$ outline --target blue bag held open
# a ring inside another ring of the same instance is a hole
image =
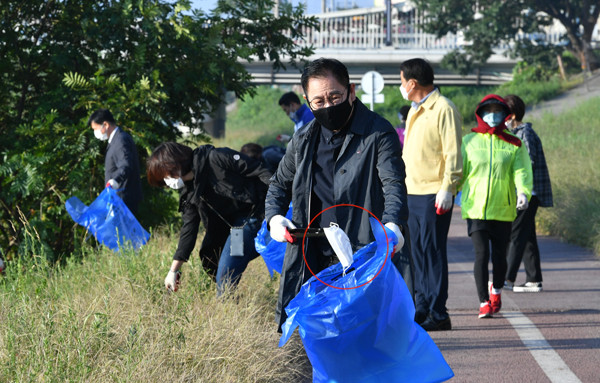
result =
[[[273,270],[281,274],[283,266],[284,259],[287,243],[283,243],[272,240],[268,229],[266,220],[263,220],[261,227],[255,238],[255,249],[263,258],[270,274],[273,278]],[[291,219],[292,215],[292,205],[290,204],[288,211],[286,214],[286,218]]]
[[[371,227],[376,240],[354,254],[354,262],[344,277],[341,264],[334,265],[317,274],[320,281],[314,276],[305,283],[298,294],[285,309],[288,317],[282,328],[283,333],[279,343],[280,347],[284,345],[297,327],[309,359],[313,367],[313,382],[365,383],[376,382],[440,382],[450,379],[454,374],[431,338],[414,320],[415,309],[411,296],[400,274],[387,256],[393,252],[394,243],[387,243],[383,228],[377,220],[371,218]],[[386,228],[388,239],[398,242],[395,235]]]
[[[94,201],[88,207],[84,204],[76,197],[72,197],[67,200],[65,204],[67,211],[75,222],[86,228],[89,232],[95,236],[98,242],[103,244],[114,251],[119,251],[122,246],[129,242],[133,248],[138,249],[148,241],[150,235],[139,223],[114,189],[110,187],[106,187]]]

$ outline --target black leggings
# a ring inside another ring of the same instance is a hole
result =
[[[484,302],[489,300],[489,292],[488,288],[489,272],[488,265],[490,257],[490,242],[491,244],[491,256],[493,267],[493,287],[499,289],[503,287],[507,268],[506,251],[510,240],[511,228],[511,222],[474,220],[470,220],[469,225],[469,232],[474,248],[475,254],[474,273],[477,291],[480,302]]]

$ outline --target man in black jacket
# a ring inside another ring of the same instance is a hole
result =
[[[318,59],[307,66],[301,78],[305,98],[314,115],[315,119],[296,132],[290,142],[284,157],[271,181],[267,195],[265,213],[272,238],[284,243],[286,228],[305,227],[316,217],[311,227],[328,227],[330,222],[336,222],[348,236],[355,250],[366,245],[374,240],[370,228],[369,213],[359,208],[346,206],[330,208],[340,204],[358,205],[371,212],[397,235],[399,242],[394,251],[396,255],[391,259],[394,263],[401,258],[398,253],[409,261],[409,253],[402,250],[408,213],[406,202],[405,172],[399,140],[395,131],[389,122],[369,110],[356,98],[355,85],[350,83],[347,69],[341,62],[331,59]],[[306,264],[303,258],[301,240],[287,245],[280,286],[276,320],[281,328],[286,318],[284,309],[299,291],[302,284],[312,276],[311,271],[317,273],[337,261],[327,241],[320,238],[309,238],[306,244]],[[291,199],[293,206],[293,214],[291,222],[283,216]],[[405,281],[410,276],[404,273]]]
[[[106,109],[99,109],[90,116],[88,122],[94,132],[95,137],[103,141],[109,140],[105,160],[105,177],[104,181],[106,185],[116,189],[119,196],[124,202],[132,213],[136,215],[139,202],[142,198],[142,192],[138,156],[135,144],[131,136],[126,132],[118,127],[111,112]]]

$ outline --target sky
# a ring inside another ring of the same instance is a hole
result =
[[[349,7],[355,4],[359,7],[372,7],[375,0],[326,0],[326,6],[330,7],[332,3],[338,6],[344,7],[348,6]],[[321,13],[321,0],[292,0],[292,2],[295,6],[301,2],[307,4],[307,14],[314,14]],[[217,0],[191,0],[193,8],[199,8],[205,11],[208,11],[212,9],[216,6]]]

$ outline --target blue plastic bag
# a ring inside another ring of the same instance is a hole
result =
[[[454,374],[431,338],[414,320],[415,309],[411,296],[400,274],[388,258],[385,264],[387,243],[383,230],[379,222],[371,218],[371,225],[376,241],[355,252],[353,265],[343,277],[341,264],[334,265],[317,274],[320,280],[332,286],[326,285],[313,277],[302,286],[301,290],[286,308],[287,320],[282,327],[283,333],[278,346],[283,346],[297,327],[309,359],[313,367],[313,382],[365,383],[376,382],[440,382],[451,378]],[[388,240],[398,242],[394,234],[387,229]],[[394,242],[389,244],[389,254],[393,251]]]
[[[287,243],[283,243],[272,240],[268,229],[266,220],[263,220],[261,227],[255,238],[255,250],[261,255],[264,260],[271,277],[273,277],[273,270],[281,274],[283,266],[284,259]],[[292,206],[290,203],[288,211],[286,214],[286,218],[291,219],[292,215]]]
[[[457,206],[461,206],[461,201],[462,191],[459,191],[456,196],[455,199],[454,204]]]
[[[94,235],[99,243],[102,243],[114,251],[119,251],[120,247],[129,242],[133,248],[138,249],[148,241],[150,235],[139,223],[119,196],[115,190],[110,187],[106,187],[95,200],[91,203],[89,207],[84,204],[76,197],[72,197],[67,200],[65,204],[66,209],[75,222],[86,228],[90,233]]]

